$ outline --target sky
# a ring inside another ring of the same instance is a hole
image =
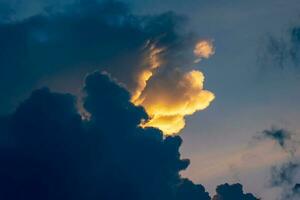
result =
[[[152,126],[163,131],[153,135],[180,135],[171,137],[183,142],[173,150],[175,160],[169,161],[166,157],[160,167],[170,169],[177,177],[172,184],[185,183],[185,189],[179,188],[183,196],[193,198],[192,184],[201,184],[214,200],[223,199],[245,199],[240,196],[226,197],[226,189],[240,186],[231,184],[240,183],[245,193],[252,193],[255,197],[267,200],[298,199],[300,180],[298,146],[300,135],[300,92],[300,5],[297,0],[257,0],[249,1],[227,0],[164,0],[124,0],[117,2],[109,1],[103,4],[93,0],[82,1],[72,0],[56,1],[38,0],[18,1],[0,0],[0,44],[2,51],[0,55],[0,87],[3,92],[0,99],[1,127],[3,138],[15,135],[18,140],[24,136],[19,127],[25,126],[25,134],[32,132],[27,143],[22,141],[19,148],[23,148],[38,161],[46,157],[56,157],[51,152],[55,145],[55,140],[40,154],[31,153],[40,149],[36,142],[46,141],[52,131],[51,118],[46,114],[45,127],[50,123],[46,136],[36,138],[35,134],[44,130],[42,124],[35,127],[22,125],[26,113],[36,122],[34,113],[43,107],[39,101],[44,101],[50,116],[62,113],[57,126],[87,126],[78,135],[87,131],[94,134],[98,131],[118,135],[114,138],[105,134],[99,139],[108,146],[113,140],[125,150],[124,155],[129,160],[143,155],[127,156],[141,147],[135,143],[132,149],[118,140],[122,137],[115,133],[123,129],[127,132],[126,124],[140,125],[143,131]],[[81,155],[89,155],[99,151],[108,152],[107,170],[118,174],[115,162],[124,167],[126,177],[131,177],[130,168],[140,162],[130,163],[121,159],[109,148],[91,147],[90,152],[85,149],[95,138],[85,138]],[[147,143],[140,154],[150,155],[149,167],[162,161],[151,154],[164,146],[164,142],[153,145]],[[61,93],[70,93],[78,97],[76,108],[70,107]],[[141,191],[153,192],[157,189],[140,180],[130,179],[132,185],[141,184]],[[73,108],[79,110],[82,122],[64,122],[70,112],[75,116]],[[190,160],[189,166],[177,167],[172,165],[181,165],[177,153]],[[98,195],[94,190],[90,193],[112,199],[119,197],[109,196],[104,189]],[[1,146],[3,156],[6,146],[19,146],[3,140]],[[152,177],[162,177],[170,171],[154,171]],[[160,191],[161,196],[151,198],[173,198],[169,193]],[[65,152],[80,152],[77,146],[73,146]],[[59,160],[46,159],[48,163],[59,163],[59,169],[62,164]],[[80,157],[73,165],[90,161]],[[76,196],[60,190],[66,199]],[[52,91],[38,90],[35,94],[30,92],[45,86]],[[197,53],[197,45],[202,43],[206,48]],[[208,199],[201,191],[195,199]],[[137,115],[139,107],[144,106],[144,114]],[[161,190],[168,190],[164,183],[169,177],[162,181]],[[92,180],[93,187],[105,185]],[[113,182],[119,178],[103,176]],[[70,133],[68,129],[62,128],[61,134]],[[86,188],[81,193],[85,199],[94,198],[85,196]],[[60,187],[83,187],[79,185],[69,185]],[[50,109],[56,105],[66,109]],[[94,168],[88,176],[99,172]],[[122,108],[127,104],[130,114]],[[26,169],[12,173],[23,174]],[[96,83],[108,86],[97,88]],[[70,175],[78,174],[75,168]],[[18,155],[21,150],[11,150]],[[150,198],[143,195],[136,199]],[[74,138],[74,144],[82,139]],[[141,179],[149,177],[141,173]],[[48,195],[49,200],[58,197]],[[5,131],[7,126],[14,130]],[[145,113],[151,118],[148,122]],[[63,141],[71,138],[69,134]],[[228,193],[234,195],[235,189]],[[114,129],[119,123],[120,129]]]
[[[212,190],[218,182],[227,181],[231,182],[242,181],[247,188],[261,195],[266,195],[265,199],[276,199],[265,188],[269,167],[285,158],[278,155],[272,155],[273,147],[268,145],[268,149],[260,144],[253,147],[251,143],[252,137],[262,130],[270,128],[274,126],[287,128],[299,134],[299,119],[300,115],[299,98],[299,89],[300,85],[299,70],[292,65],[282,68],[273,63],[264,63],[261,59],[266,41],[269,36],[284,37],[289,28],[299,24],[300,4],[296,1],[272,1],[265,0],[261,1],[163,1],[142,1],[134,2],[136,11],[152,13],[170,9],[189,16],[189,26],[193,29],[198,31],[202,37],[213,39],[216,50],[215,56],[205,62],[199,64],[199,68],[206,73],[206,86],[215,93],[216,98],[212,105],[206,110],[189,117],[186,127],[182,135],[184,142],[182,148],[183,156],[191,158],[191,166],[184,174],[196,181],[201,181]],[[242,158],[248,154],[253,156],[251,167],[247,166],[249,161]],[[202,158],[214,157],[214,161]],[[213,172],[216,168],[218,173]]]

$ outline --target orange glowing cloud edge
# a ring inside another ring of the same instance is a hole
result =
[[[138,99],[142,92],[146,86],[147,85],[147,81],[153,76],[154,70],[160,66],[161,65],[159,57],[159,54],[165,50],[164,48],[156,48],[154,44],[150,44],[148,41],[145,48],[146,48],[150,45],[149,49],[149,68],[142,71],[140,73],[137,78],[137,83],[138,83],[136,88],[132,93],[131,101],[136,105],[138,105]]]
[[[213,55],[214,55],[215,51],[215,49],[213,45],[213,41],[211,40],[201,40],[203,41],[199,41],[195,46],[194,51],[193,51],[195,56],[197,57],[194,63],[196,63],[200,62],[202,58],[206,58],[207,59]]]
[[[215,95],[211,92],[203,89],[204,81],[205,78],[202,72],[195,70],[179,75],[170,81],[161,80],[158,86],[148,87],[146,88],[148,82],[155,74],[155,70],[161,66],[161,62],[160,53],[164,51],[164,48],[157,48],[152,44],[150,48],[149,59],[149,68],[141,72],[137,77],[138,83],[136,90],[131,91],[132,95],[131,102],[136,105],[143,106],[150,117],[150,120],[141,122],[140,127],[155,127],[161,130],[166,135],[174,135],[179,133],[185,126],[185,116],[194,114],[195,112],[206,109],[214,99]],[[208,58],[214,54],[214,48],[211,41],[202,40],[195,45],[194,54],[197,60],[204,58]]]

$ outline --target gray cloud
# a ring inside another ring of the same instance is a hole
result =
[[[54,6],[50,9],[45,8],[37,14],[16,21],[0,22],[0,42],[2,51],[0,53],[0,90],[6,94],[0,101],[0,113],[6,113],[16,107],[19,101],[29,94],[32,89],[38,87],[42,84],[49,84],[59,90],[77,92],[86,73],[99,69],[108,71],[131,91],[137,88],[139,83],[137,76],[150,67],[151,47],[164,48],[163,52],[159,55],[163,61],[161,70],[165,71],[176,68],[189,67],[193,62],[193,50],[196,39],[195,34],[184,31],[181,27],[186,19],[172,12],[168,12],[156,15],[144,15],[140,16],[132,14],[127,4],[115,1],[103,1],[90,0],[72,3],[58,8]]]
[[[271,34],[267,35],[261,45],[261,49],[258,58],[259,62],[264,68],[277,67],[281,69],[290,68],[294,69],[299,70],[300,66],[300,25],[293,25],[284,32],[279,36],[275,36]]]
[[[299,181],[295,179],[300,167],[299,160],[295,154],[299,143],[293,136],[295,136],[291,132],[285,129],[273,128],[269,130],[264,130],[261,135],[255,137],[256,139],[263,140],[271,140],[275,141],[278,146],[283,150],[288,153],[289,156],[287,161],[282,164],[273,166],[271,168],[271,176],[269,182],[270,187],[277,187],[282,189],[281,196],[279,199],[286,200],[294,200],[294,197],[298,195],[296,192],[297,190],[293,189],[294,185]]]

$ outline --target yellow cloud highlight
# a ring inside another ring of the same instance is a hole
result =
[[[207,108],[211,102],[215,97],[213,93],[203,89],[204,76],[202,72],[194,70],[186,73],[182,73],[178,71],[171,74],[171,76],[155,80],[148,84],[147,85],[139,97],[135,102],[138,102],[138,105],[142,105],[151,118],[149,121],[143,123],[141,127],[156,127],[162,130],[165,135],[172,135],[178,133],[185,125],[184,117],[187,115],[191,115],[197,111]]]
[[[137,86],[131,90],[132,97],[130,101],[136,105],[143,106],[150,117],[150,120],[140,123],[141,127],[155,127],[161,129],[165,135],[174,135],[184,128],[185,124],[184,116],[191,115],[196,112],[204,109],[208,107],[215,97],[213,93],[204,89],[204,76],[202,72],[195,70],[183,73],[182,71],[172,68],[168,68],[162,73],[157,73],[158,68],[165,66],[166,63],[162,53],[167,50],[162,47],[158,48],[155,43],[149,42],[145,45],[146,55],[143,63],[146,67],[138,73],[136,78]],[[196,44],[194,51],[195,56],[199,59],[203,58],[207,58],[214,54],[214,49],[211,41],[201,41]]]
[[[131,101],[136,104],[138,104],[137,100],[146,86],[147,85],[147,81],[153,76],[154,70],[160,66],[160,63],[159,54],[165,49],[161,48],[156,48],[154,44],[151,44],[151,46],[149,41],[146,46],[146,48],[150,45],[149,51],[149,55],[146,60],[148,63],[149,68],[142,70],[137,78],[137,86],[135,90],[132,95]]]
[[[213,41],[203,40],[199,42],[198,42],[195,47],[194,50],[194,55],[198,58],[195,61],[196,63],[200,61],[202,58],[206,58],[206,59],[213,55],[215,52],[212,42]]]

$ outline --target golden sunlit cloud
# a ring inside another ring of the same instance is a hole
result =
[[[205,78],[202,72],[195,70],[188,72],[183,72],[179,70],[169,70],[166,75],[160,75],[156,74],[156,69],[162,66],[163,60],[161,54],[165,49],[163,48],[159,48],[149,42],[145,47],[149,49],[149,53],[145,60],[148,64],[148,68],[141,71],[137,76],[137,86],[131,93],[132,95],[131,102],[137,105],[143,106],[150,117],[150,120],[141,123],[141,127],[155,127],[161,129],[165,135],[174,135],[184,128],[185,124],[185,116],[190,115],[196,112],[204,109],[208,107],[215,97],[213,93],[204,89],[204,80]],[[210,57],[215,52],[211,42],[207,41],[200,41],[195,48],[194,53],[199,59]]]
[[[198,42],[195,47],[194,50],[194,55],[198,58],[193,62],[197,63],[200,62],[202,58],[206,58],[206,59],[213,55],[215,52],[212,42],[213,41],[203,40],[199,42]]]
[[[146,86],[147,82],[152,76],[154,72],[154,70],[160,66],[160,63],[159,54],[165,49],[161,48],[156,48],[154,44],[150,44],[150,43],[151,42],[147,43],[146,48],[150,45],[150,51],[149,55],[147,59],[149,68],[142,70],[137,78],[137,86],[135,90],[133,91],[131,101],[136,104],[138,104],[137,100]]]
[[[156,127],[162,130],[165,135],[172,135],[178,133],[185,125],[184,117],[187,115],[191,115],[197,111],[202,110],[208,107],[210,103],[214,98],[214,94],[208,91],[203,89],[204,76],[202,72],[194,70],[184,74],[178,71],[174,72],[170,78],[159,79],[147,86],[138,99],[139,105],[142,105],[151,118],[150,120],[141,125],[144,127]]]

